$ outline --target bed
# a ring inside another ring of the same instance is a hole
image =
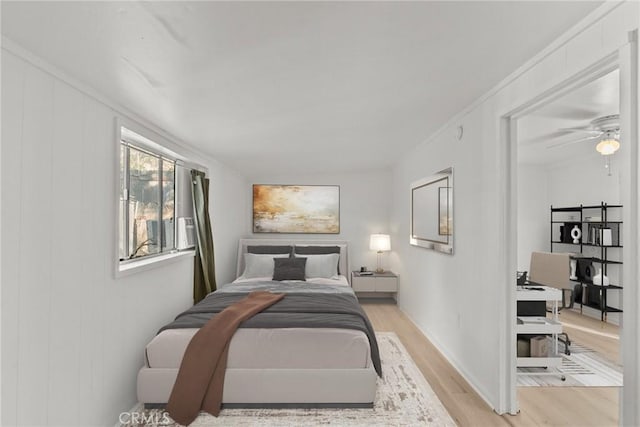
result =
[[[357,312],[364,313],[360,307],[349,307],[338,323],[334,314],[309,315],[316,308],[301,313],[289,313],[292,306],[307,307],[311,304],[339,306],[356,298],[347,280],[348,264],[347,242],[342,241],[325,241],[242,239],[239,243],[236,281],[223,286],[200,303],[178,316],[174,322],[162,328],[145,348],[145,365],[138,373],[137,393],[139,401],[149,407],[162,406],[168,401],[186,346],[197,330],[203,312],[217,305],[216,301],[260,289],[284,293],[288,308],[279,309],[271,307],[243,324],[231,340],[224,384],[223,407],[372,407],[375,396],[376,381],[380,368],[377,344],[368,320],[361,320]],[[305,282],[289,281],[272,281],[270,277],[245,277],[245,259],[253,248],[259,248],[260,255],[269,255],[270,247],[282,249],[283,245],[294,247],[298,256],[310,258],[319,247],[321,253],[333,247],[338,254],[338,274],[331,277],[309,278]],[[351,321],[360,326],[344,326]],[[298,255],[298,250],[312,253]]]

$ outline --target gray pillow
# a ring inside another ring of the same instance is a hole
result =
[[[294,254],[303,255],[320,255],[331,254],[335,253],[340,254],[341,252],[339,246],[295,246],[294,250]],[[337,271],[338,276],[340,273],[340,267],[338,261]]]
[[[336,253],[340,254],[340,246],[295,246],[295,254],[305,255],[312,254],[316,255],[321,254],[327,254]]]
[[[258,246],[255,245],[251,246],[247,246],[247,252],[255,254],[291,254],[292,250],[292,246],[286,245],[277,246],[267,245],[260,245]]]
[[[305,276],[306,258],[274,258],[274,264],[275,262],[273,279],[274,281],[291,280],[296,280],[305,281]]]

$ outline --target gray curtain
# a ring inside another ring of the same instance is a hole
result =
[[[204,172],[191,169],[193,203],[194,207],[195,224],[197,231],[197,241],[194,271],[194,286],[193,290],[194,304],[202,300],[211,292],[216,291],[214,248],[211,225],[208,207],[209,205],[209,179],[205,178]]]

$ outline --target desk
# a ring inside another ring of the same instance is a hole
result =
[[[562,363],[562,356],[558,351],[558,336],[562,331],[562,325],[558,320],[558,301],[562,301],[562,290],[546,286],[530,284],[532,285],[518,286],[516,294],[517,301],[544,301],[551,302],[552,312],[551,317],[521,316],[517,317],[516,334],[539,335],[552,335],[553,346],[549,354],[545,357],[517,357],[517,367],[559,367]],[[562,379],[565,379],[562,373],[548,371],[535,374],[542,375],[561,375]],[[531,375],[531,372],[527,372],[526,375]]]

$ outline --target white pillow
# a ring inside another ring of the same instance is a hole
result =
[[[305,275],[308,278],[331,278],[337,275],[337,268],[340,254],[334,253],[332,254],[310,255],[295,254],[295,258],[307,258],[306,264]]]
[[[245,268],[241,278],[246,279],[252,278],[267,277],[272,278],[274,271],[274,258],[288,258],[290,254],[260,254],[244,253]]]

